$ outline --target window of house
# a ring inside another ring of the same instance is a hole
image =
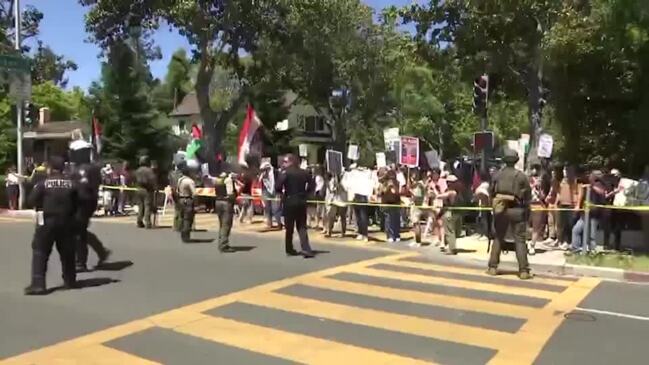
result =
[[[305,117],[301,116],[298,120],[299,120],[299,124],[301,129],[307,132],[323,132],[325,129],[325,125],[324,118],[320,116],[309,116]]]
[[[178,129],[181,131],[186,131],[186,121],[184,120],[179,120],[178,123]]]

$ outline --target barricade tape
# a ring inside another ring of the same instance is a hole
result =
[[[374,202],[368,202],[364,203],[358,202],[327,202],[320,200],[307,200],[307,203],[314,204],[331,204],[341,206],[353,206],[355,205],[364,206],[407,208],[415,207],[425,210],[441,209],[426,205],[398,204],[389,204]],[[649,212],[649,206],[621,206],[605,205],[589,204],[588,207],[593,208],[634,211]],[[458,206],[446,207],[446,209],[454,211],[492,211],[492,207]],[[537,207],[532,207],[529,211],[539,211],[543,212],[560,211],[584,211],[585,209],[564,208],[552,207],[545,208]],[[214,188],[197,188],[195,196],[208,197],[215,198]],[[100,185],[100,189],[116,190],[123,191],[138,191],[138,188],[123,186]],[[281,198],[266,198],[259,196],[240,196],[236,199],[247,200],[281,201]],[[157,193],[166,193],[166,190],[158,190]]]

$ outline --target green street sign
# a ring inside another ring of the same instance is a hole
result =
[[[30,60],[19,55],[13,54],[2,54],[0,57],[0,70],[12,71],[23,72],[31,72],[31,67]]]

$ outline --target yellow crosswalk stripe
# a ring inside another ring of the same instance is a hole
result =
[[[406,365],[431,364],[427,362],[401,356],[313,337],[245,323],[222,318],[205,316],[205,318],[174,329],[177,332],[267,355],[281,358],[301,363],[328,365],[341,363],[354,364],[402,364]]]
[[[412,290],[398,289],[367,284],[362,284],[327,278],[315,278],[308,281],[305,285],[324,289],[328,289],[355,294],[366,295],[383,299],[389,299],[405,301],[419,304],[432,305],[460,310],[473,311],[487,314],[500,315],[505,315],[511,317],[525,319],[533,315],[538,309],[529,307],[483,300],[467,298],[456,296],[422,292]]]
[[[417,262],[404,260],[396,260],[388,264],[418,269],[423,269],[439,271],[453,273],[474,275],[490,277],[485,273],[486,269],[458,267],[449,265],[447,266],[430,263]],[[536,283],[545,284],[563,287],[567,287],[574,282],[564,280],[560,280],[549,278],[543,278],[535,276],[533,282]],[[517,281],[521,281],[515,276],[504,276],[498,276],[498,279]]]
[[[111,365],[118,364],[141,365],[160,365],[160,363],[155,362],[101,345],[95,345],[78,349],[74,353],[69,353],[63,356],[47,359],[45,359],[41,362],[33,363],[40,365],[78,365]]]
[[[560,293],[534,289],[509,286],[472,281],[446,278],[406,273],[379,269],[367,268],[360,268],[353,271],[353,273],[374,277],[394,279],[453,287],[468,289],[481,290],[506,294],[511,294],[546,299],[551,299]]]
[[[247,303],[307,315],[314,315],[318,317],[393,331],[405,333],[488,348],[497,348],[508,340],[511,335],[503,332],[447,322],[416,317],[326,302],[276,293],[268,292],[253,298],[246,298],[241,301]]]

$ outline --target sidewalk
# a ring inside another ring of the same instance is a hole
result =
[[[0,208],[0,217],[25,217],[29,218],[34,217],[34,210],[30,209],[18,210],[11,210]]]
[[[567,264],[563,250],[544,250],[542,245],[537,245],[537,255],[528,255],[528,259],[533,272],[540,273],[550,273],[559,275],[578,276],[588,276],[614,280],[649,283],[649,273],[637,272],[614,268]],[[450,260],[468,263],[477,266],[482,266],[486,269],[488,264],[489,254],[487,250],[488,240],[476,236],[458,238],[457,246],[460,251],[457,256],[450,256]],[[500,262],[500,268],[508,270],[518,270],[515,251],[501,253]],[[424,256],[440,256],[439,248],[430,246],[423,246],[418,249]]]

